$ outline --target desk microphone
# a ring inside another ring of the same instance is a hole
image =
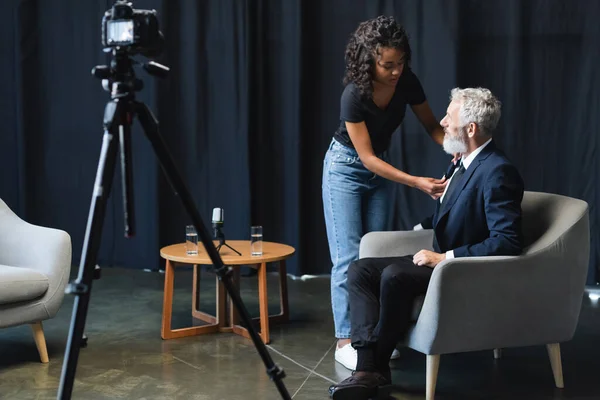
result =
[[[213,209],[212,218],[212,224],[214,231],[213,235],[216,239],[218,235],[218,231],[224,226],[224,209],[220,208],[215,208]]]
[[[216,248],[218,252],[224,246],[228,247],[236,253],[241,256],[241,253],[236,250],[227,244],[225,240],[225,236],[221,229],[224,225],[224,209],[220,208],[213,208],[212,220],[213,234],[214,238],[219,240],[219,244]]]

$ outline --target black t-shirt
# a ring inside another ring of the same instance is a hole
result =
[[[414,105],[423,103],[426,99],[422,86],[416,75],[410,69],[406,68],[399,79],[394,93],[386,109],[381,109],[370,99],[366,99],[361,96],[359,90],[354,83],[347,84],[342,94],[341,100],[340,125],[334,135],[335,139],[347,147],[354,148],[346,129],[345,122],[360,122],[364,121],[369,133],[375,154],[380,154],[388,149],[392,135],[404,119],[407,104]]]

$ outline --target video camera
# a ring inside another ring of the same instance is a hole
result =
[[[164,45],[164,36],[160,31],[156,10],[137,10],[132,7],[132,3],[125,0],[117,0],[111,9],[106,11],[102,20],[102,45],[109,50],[113,48],[119,51],[123,51],[131,55],[139,53],[147,57],[155,57],[161,55]]]

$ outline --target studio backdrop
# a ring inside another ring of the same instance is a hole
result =
[[[438,118],[443,117],[452,87],[481,86],[491,89],[503,102],[503,115],[494,139],[522,172],[527,190],[551,192],[581,198],[590,204],[592,239],[589,283],[595,282],[600,250],[599,225],[600,80],[599,75],[600,1],[439,0],[369,1],[233,0],[134,0],[134,8],[157,10],[166,42],[165,52],[156,60],[171,67],[170,75],[163,81],[138,71],[145,84],[137,98],[147,103],[161,122],[161,132],[207,224],[213,207],[225,208],[225,232],[228,239],[249,239],[251,225],[263,225],[265,240],[288,243],[298,250],[289,267],[293,274],[328,274],[330,269],[321,198],[322,161],[338,121],[346,41],[359,22],[381,14],[394,15],[409,31],[413,53],[412,67],[421,80],[429,102]],[[103,133],[102,118],[109,96],[90,72],[93,66],[109,61],[100,44],[101,17],[114,2],[103,0],[6,0],[1,3],[0,106],[1,133],[0,138],[0,197],[26,221],[67,230],[73,239],[75,264],[79,261]],[[109,201],[99,264],[152,269],[160,268],[159,247],[183,241],[188,217],[164,178],[151,149],[136,121],[133,131],[133,159],[137,236],[127,241],[123,236],[121,189],[117,174]],[[450,158],[430,139],[409,110],[403,126],[395,133],[390,152],[394,166],[417,176],[440,176]],[[433,201],[415,189],[395,185],[392,229],[408,229],[435,209]]]

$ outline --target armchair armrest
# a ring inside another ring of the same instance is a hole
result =
[[[419,318],[408,339],[408,346],[426,354],[439,354],[507,347],[523,346],[561,342],[572,339],[577,322],[581,304],[587,266],[586,255],[574,256],[573,264],[586,266],[571,268],[564,264],[564,249],[558,244],[532,254],[515,257],[474,257],[446,260],[438,265],[434,270]]]
[[[72,255],[72,246],[71,239],[68,233],[61,230],[34,225],[23,221],[15,214],[0,200],[0,264],[17,267],[22,267],[35,270],[47,276],[49,281],[49,288],[45,295],[38,300],[38,304],[43,304],[49,318],[53,317],[58,310],[64,296],[64,289],[66,285],[71,267]]]
[[[71,265],[71,240],[69,235],[61,230],[33,225],[21,220],[14,221],[4,226],[0,243],[0,263],[12,266],[29,268],[50,276],[57,273],[57,270],[69,270]]]
[[[410,255],[414,254],[423,249],[432,250],[433,234],[433,230],[422,230],[418,231],[371,232],[364,235],[361,240],[359,254],[359,258],[378,257],[390,257]]]

